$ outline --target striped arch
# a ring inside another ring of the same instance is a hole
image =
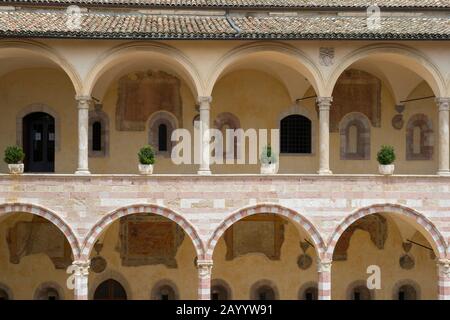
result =
[[[377,204],[358,209],[344,219],[334,230],[329,240],[325,256],[328,259],[332,259],[334,250],[337,243],[343,232],[352,224],[356,221],[368,215],[378,213],[393,213],[408,217],[423,227],[428,234],[433,240],[434,244],[433,245],[437,250],[436,256],[441,259],[446,257],[446,244],[445,239],[437,228],[427,217],[413,209],[401,205],[388,203],[386,204]]]
[[[310,235],[318,257],[321,257],[325,250],[325,244],[322,237],[315,226],[303,216],[296,211],[282,206],[278,204],[264,203],[265,204],[260,204],[243,208],[236,211],[226,218],[216,229],[208,242],[204,259],[211,260],[213,255],[214,249],[220,238],[228,228],[236,222],[244,218],[252,215],[270,213],[279,215],[287,218],[295,224],[300,226]]]
[[[78,243],[77,238],[72,230],[66,222],[54,212],[50,210],[33,204],[15,203],[8,203],[0,205],[0,217],[10,214],[17,213],[27,213],[39,216],[46,219],[54,224],[65,236],[70,245],[73,254],[74,260],[77,260],[80,254],[80,248]]]
[[[191,239],[196,251],[198,259],[203,258],[204,246],[194,226],[187,220],[179,214],[170,209],[161,206],[150,204],[137,204],[120,208],[109,213],[105,216],[92,227],[86,236],[83,245],[81,253],[81,260],[88,260],[94,245],[99,236],[114,222],[123,217],[139,213],[150,213],[165,217],[176,223],[188,234]]]

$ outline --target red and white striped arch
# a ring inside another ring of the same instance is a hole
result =
[[[120,208],[109,213],[105,216],[93,226],[86,236],[83,245],[81,253],[81,259],[88,260],[91,252],[96,241],[103,232],[115,221],[123,217],[134,214],[143,213],[151,213],[165,217],[176,223],[188,234],[192,241],[199,259],[204,255],[204,246],[194,226],[187,220],[179,214],[168,208],[162,206],[150,204],[137,204]]]

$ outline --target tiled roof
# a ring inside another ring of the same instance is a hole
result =
[[[0,3],[18,3],[41,4],[60,4],[64,5],[71,4],[94,5],[136,6],[182,7],[201,8],[199,7],[213,8],[311,8],[365,8],[373,3],[381,7],[385,7],[396,8],[396,7],[407,8],[415,7],[420,8],[450,8],[450,0],[380,0],[371,2],[366,0],[0,0]]]
[[[152,15],[131,13],[127,14],[97,13],[83,13],[80,17],[81,24],[79,29],[71,29],[70,16],[61,10],[55,10],[44,12],[18,10],[20,11],[0,12],[0,36],[7,37],[49,37],[74,38],[142,39],[332,39],[388,39],[411,40],[429,40],[433,39],[450,40],[450,20],[446,17],[382,17],[380,29],[370,30],[367,26],[367,19],[363,16],[343,16],[313,15],[289,17],[242,17],[183,15]]]

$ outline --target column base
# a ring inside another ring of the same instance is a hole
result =
[[[332,171],[327,169],[327,170],[322,169],[316,172],[320,175],[332,175]]]
[[[91,174],[89,170],[83,169],[78,169],[75,173],[75,175],[89,175]]]
[[[199,175],[210,175],[212,174],[210,170],[198,170],[197,173]]]
[[[437,175],[442,176],[450,176],[450,171],[448,170],[439,170],[437,173]]]

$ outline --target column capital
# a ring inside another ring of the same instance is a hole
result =
[[[89,272],[90,262],[90,260],[74,260],[72,264],[74,267],[74,272],[76,276],[87,276]]]
[[[89,107],[90,102],[92,101],[92,97],[88,96],[78,95],[74,98],[78,101],[78,109],[88,109]]]
[[[209,110],[210,104],[212,101],[212,97],[210,96],[198,96],[197,99],[197,101],[200,107],[200,109],[203,109],[208,108]]]
[[[317,97],[316,100],[317,105],[319,106],[319,110],[329,110],[330,107],[333,100],[333,98],[331,97]]]
[[[449,111],[450,107],[450,97],[436,97],[435,100],[436,104],[438,105],[439,111]]]
[[[439,274],[441,277],[448,278],[450,279],[450,259],[439,259],[437,263],[437,265],[439,269]]]
[[[320,273],[325,272],[331,272],[332,260],[327,259],[325,260],[318,260],[317,263],[318,272]]]
[[[199,271],[199,277],[202,278],[206,278],[210,276],[212,271],[213,263],[213,261],[211,260],[198,260],[197,263],[197,267]]]

